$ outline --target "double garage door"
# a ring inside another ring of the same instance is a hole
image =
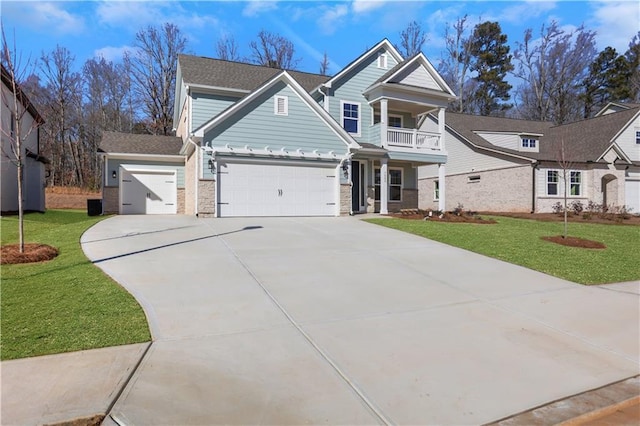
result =
[[[278,164],[230,162],[218,161],[218,208],[220,217],[249,216],[334,216],[338,214],[338,189],[336,164],[325,163],[309,165],[297,163],[288,165]]]
[[[176,170],[129,170],[122,168],[120,170],[120,214],[176,214],[177,210],[177,195]]]

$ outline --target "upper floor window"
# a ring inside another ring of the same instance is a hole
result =
[[[547,184],[547,195],[558,195],[559,173],[558,171],[554,170],[549,170],[548,169],[546,178]]]
[[[635,138],[636,144],[640,144],[640,130],[636,130],[635,134]]]
[[[385,53],[381,53],[378,57],[378,62],[377,64],[378,68],[386,69],[387,67],[387,54]]]
[[[277,115],[288,115],[288,97],[286,96],[275,96],[274,99],[274,113]]]
[[[533,138],[522,138],[521,140],[521,144],[522,148],[536,148],[537,144],[537,140]]]
[[[360,103],[350,103],[341,101],[341,119],[343,126],[343,128],[349,132],[358,136],[360,135]]]
[[[391,127],[402,128],[402,117],[400,116],[392,116],[390,115],[388,119],[388,126]]]

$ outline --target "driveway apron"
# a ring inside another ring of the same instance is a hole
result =
[[[359,221],[354,218],[271,218],[199,219],[183,216],[118,216],[99,223],[83,235],[82,246],[89,258],[131,292],[144,307],[155,341],[110,414],[115,422],[123,424],[475,424],[490,422],[558,399],[639,374],[640,296],[623,288],[586,287],[429,240]]]

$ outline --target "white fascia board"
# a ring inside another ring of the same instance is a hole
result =
[[[371,55],[381,48],[381,47],[385,47],[387,50],[394,58],[397,62],[401,62],[404,59],[401,55],[389,41],[389,40],[385,38],[373,47],[364,53],[358,58],[352,62],[340,71],[334,76],[326,82],[322,84],[313,90],[312,89],[312,93],[318,90],[321,86],[331,87],[331,85],[360,64]]]
[[[172,161],[184,161],[184,155],[171,155],[149,154],[143,154],[121,153],[104,153],[105,158],[112,159],[150,160],[155,161],[163,161],[167,162]]]
[[[229,87],[213,86],[198,84],[189,84],[185,87],[190,91],[193,89],[198,89],[201,91],[209,93],[228,94],[241,95],[243,96],[251,92],[250,90],[230,88]]]
[[[620,129],[614,136],[611,140],[612,144],[613,144],[624,131],[634,123],[634,121],[640,117],[640,108],[629,121],[623,126]]]

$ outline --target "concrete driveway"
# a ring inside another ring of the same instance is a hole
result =
[[[181,216],[119,216],[98,223],[81,238],[85,252],[96,264],[127,288],[143,304],[155,341],[110,414],[120,424],[459,424],[484,424],[561,398],[639,374],[640,305],[638,293],[622,288],[586,287],[404,233],[365,223],[353,218],[284,218],[198,219]]]

